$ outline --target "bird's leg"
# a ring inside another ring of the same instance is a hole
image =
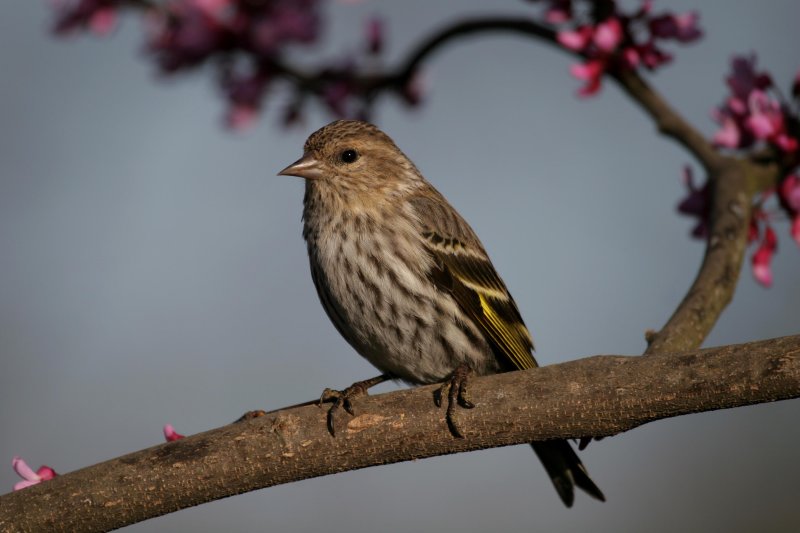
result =
[[[441,407],[444,395],[447,394],[448,402],[446,413],[446,420],[453,435],[459,438],[465,438],[457,424],[454,417],[455,411],[457,405],[470,409],[476,405],[468,399],[468,383],[472,370],[466,363],[461,363],[434,394],[434,400],[437,407]]]
[[[327,423],[328,429],[332,436],[335,436],[334,414],[341,408],[351,415],[355,415],[352,404],[352,400],[356,398],[367,394],[367,390],[392,378],[387,374],[383,374],[373,378],[357,382],[341,391],[328,388],[324,390],[317,405],[329,402],[332,403],[327,416]]]

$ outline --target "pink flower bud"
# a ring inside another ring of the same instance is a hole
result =
[[[164,439],[168,442],[172,442],[184,438],[185,436],[176,432],[171,424],[166,424],[163,428]]]

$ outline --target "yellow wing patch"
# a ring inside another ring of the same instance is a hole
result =
[[[530,353],[531,345],[530,336],[528,331],[523,324],[509,323],[499,316],[484,294],[478,293],[482,312],[486,320],[484,324],[486,332],[490,337],[504,352],[518,369],[526,369],[536,367],[535,361]]]

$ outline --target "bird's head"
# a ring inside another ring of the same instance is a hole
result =
[[[373,189],[412,184],[422,179],[415,167],[388,136],[375,126],[367,122],[350,120],[340,120],[331,123],[311,134],[305,143],[303,157],[282,170],[279,175],[295,176],[314,181],[324,181],[334,187],[367,191]]]

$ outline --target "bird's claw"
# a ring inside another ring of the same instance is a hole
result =
[[[353,408],[353,399],[368,395],[368,389],[389,379],[385,374],[377,377],[355,383],[343,390],[337,390],[326,388],[321,395],[318,405],[321,407],[323,403],[330,403],[332,404],[327,414],[327,428],[331,435],[335,437],[335,428],[334,415],[342,407],[350,416],[355,416],[355,412]]]
[[[437,407],[441,407],[443,399],[446,393],[448,401],[446,412],[446,420],[449,428],[454,436],[458,438],[465,438],[455,419],[456,406],[460,406],[464,408],[471,409],[476,406],[469,398],[468,383],[470,374],[473,372],[467,364],[460,364],[451,375],[434,393],[434,401]]]

